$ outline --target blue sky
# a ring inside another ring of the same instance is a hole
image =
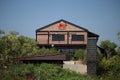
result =
[[[119,31],[120,33],[120,0],[0,0],[0,29],[4,30],[6,32],[13,30],[18,31],[20,34],[31,37],[31,38],[35,38],[35,30],[39,28],[49,24],[58,20],[63,19],[88,29],[90,31],[96,33],[100,35],[99,39],[98,44],[103,40],[109,40],[113,42],[114,42],[120,46],[120,41],[118,41],[117,34]]]

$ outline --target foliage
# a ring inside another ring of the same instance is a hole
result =
[[[0,34],[5,34],[5,32],[4,31],[0,29]]]
[[[119,41],[120,39],[120,32],[118,32],[118,35],[117,33],[118,36]]]
[[[104,40],[106,41],[102,41],[100,45],[106,52],[108,56],[107,59],[103,57],[101,57],[101,59],[98,64],[97,74],[99,75],[101,80],[105,80],[103,79],[108,80],[119,80],[120,78],[120,66],[119,68],[120,64],[120,48],[118,47],[117,46],[115,43],[108,41],[110,40]]]
[[[110,58],[110,70],[112,73],[112,75],[115,75],[117,77],[118,74],[120,78],[120,56],[116,55],[117,56],[112,56],[114,57]]]
[[[97,48],[97,49],[97,60],[98,62],[102,60],[103,57],[106,57],[103,55],[104,53],[103,54],[99,48]]]
[[[0,29],[0,39],[4,33],[5,35],[5,32],[4,31]]]
[[[75,59],[77,60],[82,59],[83,61],[84,57],[84,51],[81,49],[80,49],[76,51],[74,55]]]
[[[84,50],[84,54],[83,63],[86,64],[87,64],[87,50]]]
[[[39,65],[41,64],[36,65],[30,64],[10,64],[8,68],[6,69],[0,69],[0,76],[1,80],[26,80],[30,75],[32,79],[35,78],[33,79],[40,80],[94,80],[94,79],[87,76],[85,77],[81,75],[80,74],[75,72],[68,69],[64,69],[58,66],[52,64],[48,64],[44,63],[43,64]]]
[[[6,33],[2,30],[0,30],[0,76],[1,80],[25,80],[30,76],[32,76],[34,78],[44,80],[81,80],[93,80],[92,78],[88,77],[81,76],[81,75],[75,72],[71,71],[67,69],[63,69],[57,66],[49,64],[43,64],[39,65],[39,63],[37,66],[32,64],[23,64],[13,63],[12,58],[15,57],[24,56],[33,55],[50,54],[57,53],[61,52],[59,51],[54,48],[48,49],[44,48],[44,47],[40,49],[37,45],[37,43],[35,40],[28,37],[22,35],[18,35],[19,33],[15,31],[11,31],[10,34],[4,34]],[[110,40],[104,40],[106,41],[102,41],[100,45],[106,52],[108,56],[108,58],[107,59],[103,57],[102,56],[100,51],[98,50],[97,49],[98,58],[97,56],[98,62],[98,75],[100,76],[100,80],[119,80],[120,76],[120,47],[116,48],[118,46],[114,43],[109,41]],[[76,59],[86,59],[86,52],[82,50],[78,50],[75,54]],[[119,35],[118,33],[118,37],[119,39]]]
[[[20,36],[18,37],[12,34],[8,34],[3,36],[2,37],[0,40],[0,44],[1,42],[0,47],[0,64],[3,68],[7,63],[12,62],[13,62],[13,59],[11,58],[16,57],[30,55],[34,55],[32,54],[37,53],[38,49],[37,43],[34,39],[28,38],[30,37]]]
[[[107,74],[108,70],[109,72],[110,66],[110,61],[105,58],[104,58],[99,62],[97,70],[97,75],[103,75]]]
[[[16,36],[19,35],[19,32],[13,31],[8,32],[12,35]]]
[[[120,76],[120,66],[119,68],[120,64],[120,55],[118,54],[113,56],[112,56],[108,59],[107,59],[103,57],[101,60],[101,62],[100,60],[98,66],[97,70],[97,74],[102,78],[104,78],[100,80],[106,79],[104,80],[119,80]],[[117,51],[117,50],[116,49],[116,51]]]
[[[34,73],[34,65],[32,64],[12,64],[14,63],[10,64],[9,65],[6,69],[1,69],[0,71],[1,75],[0,73],[0,78],[3,80],[26,80],[27,76],[32,76]]]
[[[50,49],[43,47],[37,51],[39,52],[34,55],[48,54],[55,54],[60,53],[60,51],[54,48],[50,48]]]
[[[41,67],[36,68],[36,71],[38,71],[34,73],[38,73],[36,75],[37,78],[40,78],[40,80],[94,80],[92,78],[88,77],[81,76],[80,74],[75,72],[68,69],[62,69],[62,68],[55,65],[50,64],[46,64],[44,63],[39,66]]]
[[[37,45],[37,43],[34,39],[21,35],[17,36],[19,33],[15,31],[11,31],[10,34],[7,34],[3,36],[1,36],[0,41],[0,67],[4,67],[6,65],[8,64],[6,63],[13,62],[13,59],[11,58],[16,57],[25,56],[34,55],[49,54],[59,53],[60,51],[57,50],[53,48],[49,49],[44,48],[44,47],[40,49]],[[1,35],[3,33],[2,29],[1,31]]]
[[[3,36],[0,40],[0,64],[3,64],[1,65],[5,64],[5,62],[10,60],[11,62],[11,58],[12,58],[13,56],[14,58],[17,53],[19,48],[18,45],[19,47],[19,42],[16,37],[10,34]]]
[[[120,47],[116,49],[117,56],[118,54],[120,57]]]
[[[105,51],[107,54],[107,58],[109,58],[115,55],[116,55],[115,48],[118,46],[113,42],[108,41],[110,40],[104,40],[106,41],[102,41],[100,45]]]
[[[102,75],[99,77],[104,78],[101,80],[105,79],[106,80],[119,80],[120,76],[120,56],[116,55],[117,56],[114,56],[109,59],[107,59],[103,58],[99,65],[99,72],[98,70],[99,75]]]
[[[23,36],[22,35],[18,37],[18,41],[20,42],[19,51],[19,56],[23,56],[32,55],[38,53],[38,49],[37,42],[35,40],[25,36]]]

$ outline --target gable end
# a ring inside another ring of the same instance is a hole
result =
[[[87,29],[77,25],[72,23],[62,19],[60,20],[59,20],[50,24],[40,28],[36,30],[36,32],[40,32],[39,31],[48,27],[57,23],[62,22],[67,23],[80,29],[82,29],[87,32],[89,31]]]

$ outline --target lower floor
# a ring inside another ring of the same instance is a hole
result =
[[[79,49],[86,49],[86,45],[84,45],[86,44],[82,45],[78,44],[80,45],[76,44],[42,44],[44,45],[39,45],[40,48],[44,47],[47,48],[55,48],[59,50],[60,50],[61,53],[70,53],[68,54],[72,55]]]

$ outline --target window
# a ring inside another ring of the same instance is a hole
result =
[[[52,37],[52,41],[64,41],[64,35],[62,34],[53,34]]]
[[[70,55],[74,55],[77,50],[78,49],[74,49],[70,48],[72,49],[64,48],[66,49],[58,49],[63,53],[69,53]]]
[[[84,41],[84,35],[78,35],[74,34],[73,36],[72,34],[72,41]]]

